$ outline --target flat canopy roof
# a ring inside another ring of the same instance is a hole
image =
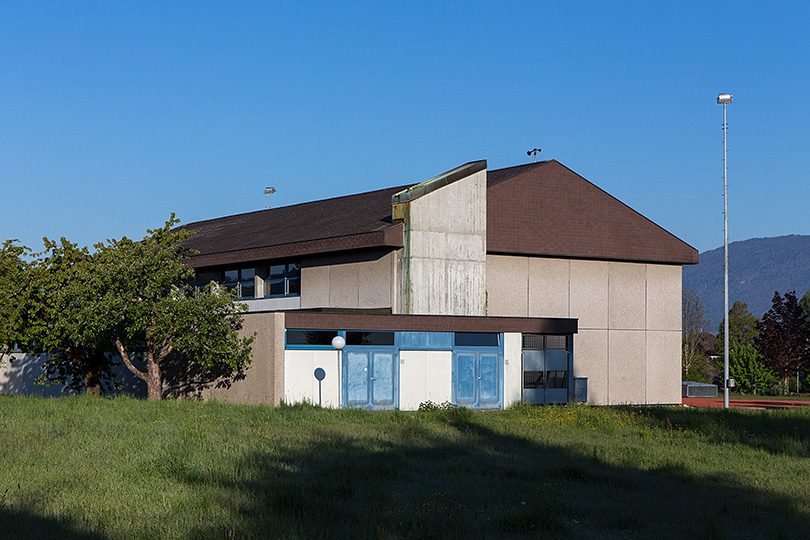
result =
[[[543,318],[431,315],[373,314],[363,313],[354,314],[349,312],[333,313],[298,311],[286,311],[285,316],[285,327],[299,329],[322,329],[364,331],[470,332],[511,332],[568,335],[578,333],[578,319],[562,318]]]

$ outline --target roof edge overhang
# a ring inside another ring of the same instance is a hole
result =
[[[403,218],[402,206],[416,199],[450,184],[472,175],[478,172],[486,170],[487,166],[487,160],[479,160],[464,164],[399,192],[392,196],[392,211],[393,219],[399,219]]]
[[[512,332],[566,335],[578,333],[578,319],[564,318],[495,317],[485,316],[421,315],[349,313],[328,313],[297,311],[286,311],[285,316],[285,328],[311,328],[362,331],[428,331],[481,332]]]
[[[353,235],[334,237],[238,250],[194,255],[186,259],[187,264],[194,268],[198,268],[228,264],[236,264],[271,259],[281,259],[375,248],[387,248],[398,249],[404,247],[402,228],[402,223],[396,223],[384,230]]]
[[[581,255],[574,255],[569,252],[565,253],[529,253],[520,251],[488,250],[487,255],[496,255],[558,259],[582,260],[610,262],[618,262],[648,264],[679,265],[689,265],[698,264],[698,255],[696,251],[693,257],[681,257],[676,260],[670,259],[638,258],[621,258],[617,257],[592,255],[587,254]]]

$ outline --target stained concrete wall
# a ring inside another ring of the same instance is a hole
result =
[[[300,308],[332,307],[351,308],[392,308],[395,286],[395,277],[397,255],[395,251],[378,252],[356,253],[343,256],[313,259],[302,262]]]
[[[600,404],[641,403],[680,403],[681,327],[681,266],[674,265],[535,258],[527,257],[487,255],[487,314],[493,316],[571,317],[579,320],[579,332],[574,338],[574,377],[588,377],[589,403]]]
[[[485,315],[486,257],[486,171],[483,170],[416,198],[409,203],[409,213],[406,219],[405,248],[401,263],[401,281],[397,309],[400,313],[446,315]]]

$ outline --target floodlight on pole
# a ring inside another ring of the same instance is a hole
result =
[[[724,408],[729,408],[729,393],[730,387],[734,385],[734,381],[729,378],[729,311],[728,244],[728,191],[727,168],[727,104],[732,103],[732,94],[725,93],[717,95],[717,103],[723,105],[723,129],[724,137],[723,141],[724,151],[723,163],[724,169],[724,377],[723,381],[724,393]]]
[[[271,208],[270,207],[270,195],[276,192],[276,189],[273,187],[266,187],[264,190],[264,194],[268,195],[267,196],[267,209]]]

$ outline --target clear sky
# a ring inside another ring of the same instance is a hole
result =
[[[421,181],[466,162],[486,158],[491,169],[528,162],[527,149],[542,147],[541,159],[556,159],[700,251],[723,245],[722,106],[715,103],[717,93],[732,92],[735,102],[729,106],[729,240],[810,232],[810,3],[717,1],[464,2],[84,2],[7,1],[0,3],[0,238],[13,238],[39,250],[42,236],[67,238],[84,246],[123,235],[138,238],[176,213],[183,223],[261,209],[266,206],[265,186],[276,187],[270,204],[279,206]]]

